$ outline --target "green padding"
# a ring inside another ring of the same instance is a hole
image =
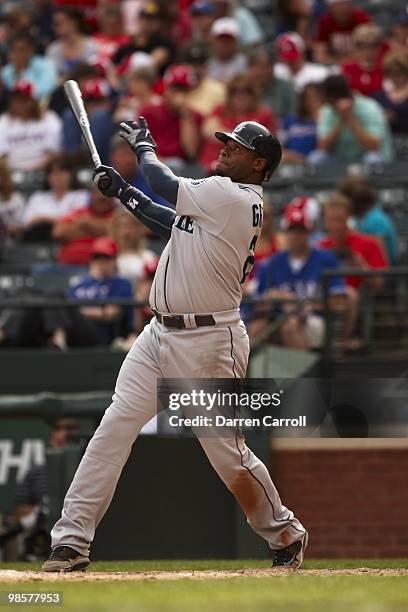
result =
[[[37,393],[46,391],[59,393],[104,390],[113,390],[119,369],[126,353],[106,350],[95,350],[91,349],[71,350],[66,353],[43,350],[14,350],[0,349],[0,394],[14,394]]]
[[[287,349],[279,346],[269,345],[259,350],[256,354],[252,356],[250,363],[249,377],[254,378],[295,378],[309,374],[313,371],[315,376],[321,356],[318,354],[306,351]]]

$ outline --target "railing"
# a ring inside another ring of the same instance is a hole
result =
[[[326,375],[330,376],[333,370],[333,364],[341,355],[338,342],[341,331],[341,322],[338,315],[331,307],[329,285],[330,279],[341,277],[355,277],[364,278],[383,277],[386,281],[384,289],[378,292],[369,291],[369,288],[363,287],[361,293],[361,300],[359,312],[364,340],[368,343],[372,340],[373,319],[375,315],[375,303],[382,299],[388,299],[392,309],[389,313],[404,331],[408,331],[408,266],[400,266],[384,270],[357,270],[353,268],[342,268],[336,271],[330,270],[324,271],[322,277],[323,303],[323,309],[326,327],[323,351],[323,356]],[[387,282],[395,279],[396,285],[387,287]],[[404,339],[403,335],[400,340]]]

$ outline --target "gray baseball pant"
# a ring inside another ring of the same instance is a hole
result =
[[[176,330],[170,329],[153,320],[147,325],[130,350],[120,369],[112,401],[87,447],[64,501],[61,517],[51,531],[52,547],[67,545],[86,556],[97,527],[109,506],[122,470],[128,458],[133,444],[142,428],[157,412],[157,378],[241,378],[245,376],[249,353],[249,343],[245,327],[239,318],[239,310],[216,315],[216,326]],[[224,438],[202,436],[199,440],[211,464],[241,506],[251,527],[275,549],[283,548],[304,537],[305,528],[282,503],[266,467],[248,448],[243,437],[239,433]]]

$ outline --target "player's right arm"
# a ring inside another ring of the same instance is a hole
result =
[[[159,195],[175,206],[177,201],[179,182],[179,178],[164,164],[158,160],[156,153],[157,147],[144,117],[140,117],[138,122],[131,121],[121,123],[120,136],[125,139],[138,158],[138,162],[143,174],[152,190]]]
[[[174,211],[168,207],[162,206],[154,202],[142,192],[125,181],[112,167],[104,166],[100,166],[93,172],[93,179],[102,194],[108,197],[117,197],[126,208],[154,233],[167,240],[170,238],[173,225],[176,216]],[[105,188],[101,187],[100,182],[101,178],[110,178],[109,186]]]

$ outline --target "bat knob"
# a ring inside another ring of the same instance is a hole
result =
[[[112,182],[111,178],[110,178],[107,176],[103,177],[101,177],[98,181],[98,187],[99,187],[101,191],[103,191],[107,189],[111,186]]]

